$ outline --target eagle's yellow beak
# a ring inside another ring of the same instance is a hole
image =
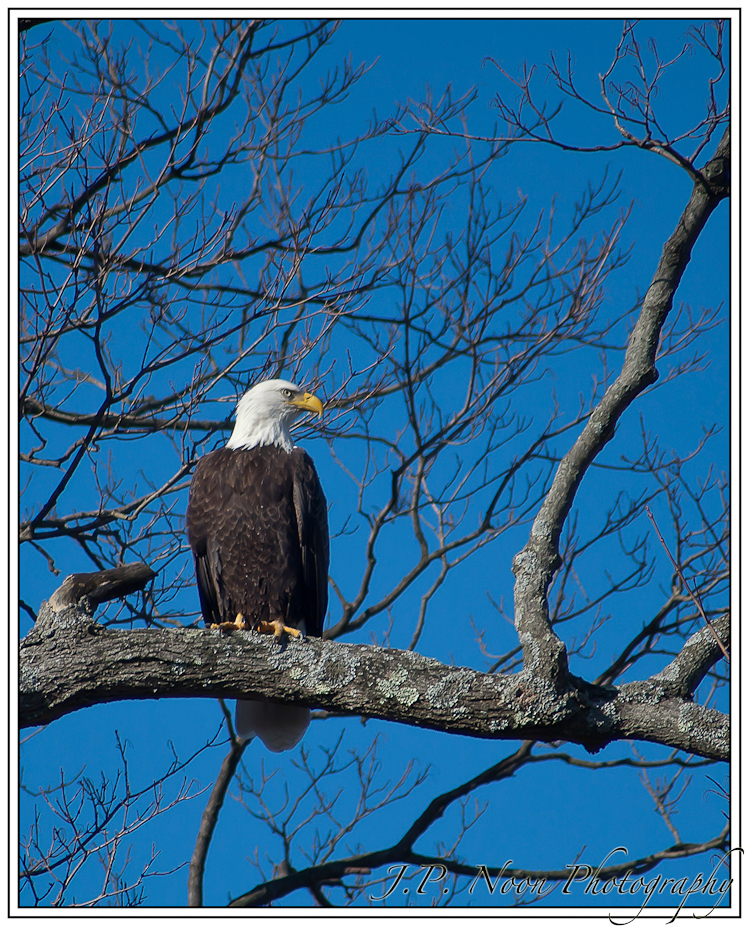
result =
[[[304,393],[301,397],[289,399],[289,404],[293,405],[303,410],[314,412],[321,418],[324,408],[323,404],[319,398],[310,393]]]

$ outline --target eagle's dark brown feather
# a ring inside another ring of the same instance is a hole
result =
[[[217,449],[206,455],[196,466],[191,486],[187,514],[188,539],[194,555],[202,613],[206,624],[233,622],[241,612],[249,626],[255,627],[262,621],[280,620],[289,627],[298,627],[304,622],[307,635],[321,636],[327,607],[329,552],[326,500],[313,463],[305,450],[296,447],[290,452],[273,444],[246,449]]]

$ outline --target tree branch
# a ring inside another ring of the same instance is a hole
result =
[[[548,590],[560,563],[559,538],[580,484],[592,462],[614,435],[617,423],[628,407],[658,376],[655,360],[663,326],[671,309],[674,296],[691,256],[692,249],[711,213],[728,194],[728,174],[730,154],[730,132],[727,128],[714,156],[704,169],[673,233],[664,246],[660,260],[629,341],[622,370],[595,409],[577,440],[561,462],[546,498],[533,524],[529,541],[514,559],[515,589],[515,621],[524,652],[524,665],[527,670],[542,675],[561,689],[567,680],[567,658],[565,646],[552,629],[548,609]]]
[[[49,605],[52,609],[58,611],[69,605],[76,605],[82,598],[86,598],[94,610],[98,605],[144,589],[147,584],[158,575],[144,563],[136,563],[92,573],[82,573],[69,575],[60,587],[51,597]]]
[[[244,741],[233,736],[230,720],[227,716],[227,723],[232,734],[231,747],[229,752],[223,760],[219,774],[203,813],[194,851],[190,862],[188,878],[188,907],[203,907],[203,881],[207,855],[229,785],[233,778],[240,760],[249,741]]]
[[[728,758],[728,717],[683,698],[681,675],[675,684],[665,673],[617,688],[594,686],[571,676],[569,690],[558,692],[547,682],[527,673],[511,676],[492,675],[446,665],[411,652],[309,639],[300,644],[292,640],[284,649],[263,636],[238,632],[225,637],[217,631],[199,629],[118,631],[106,629],[91,619],[91,606],[85,598],[76,604],[43,603],[35,626],[20,645],[20,726],[40,725],[92,704],[119,700],[170,697],[250,698],[318,707],[341,714],[382,719],[420,727],[490,739],[568,740],[595,751],[614,740],[625,739],[652,741],[714,759]],[[719,636],[727,641],[730,623],[726,616],[713,624]]]
[[[261,884],[230,902],[228,907],[260,907],[282,898],[301,888],[338,879],[346,875],[396,863],[427,867],[431,865],[442,865],[448,872],[476,879],[483,870],[487,876],[520,882],[568,881],[572,877],[571,866],[560,870],[532,870],[501,865],[486,865],[479,869],[476,865],[464,864],[448,858],[423,855],[410,849],[400,850],[399,844],[391,848],[364,853],[306,868]],[[641,875],[653,869],[664,860],[690,857],[716,850],[726,851],[729,843],[729,831],[727,826],[718,836],[703,843],[678,844],[645,856],[596,869],[595,875],[601,884],[627,874]]]

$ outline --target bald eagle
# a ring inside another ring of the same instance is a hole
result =
[[[293,421],[305,411],[323,415],[322,401],[290,382],[277,379],[258,383],[238,401],[234,431],[225,447],[214,450],[199,460],[192,479],[187,510],[187,535],[193,554],[202,614],[206,625],[229,629],[244,628],[272,634],[279,643],[287,636],[321,636],[327,607],[328,591],[329,541],[326,500],[311,457],[301,448],[294,445],[289,428]],[[257,735],[270,751],[279,752],[295,747],[309,726],[309,710],[303,707],[239,700],[236,707],[236,733],[246,740]]]

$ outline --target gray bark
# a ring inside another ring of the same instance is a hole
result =
[[[492,739],[568,740],[596,751],[615,739],[647,740],[717,760],[728,758],[728,717],[692,702],[683,680],[700,678],[722,657],[717,642],[706,626],[690,639],[679,657],[680,671],[665,671],[644,681],[602,688],[571,677],[565,691],[526,671],[513,675],[492,675],[444,664],[412,652],[318,640],[289,641],[285,648],[256,633],[235,632],[228,635],[206,629],[110,630],[94,622],[87,599],[54,608],[44,603],[34,628],[20,644],[20,726],[40,725],[92,704],[121,700],[171,697],[250,698],[318,707],[340,714],[376,718],[453,733]],[[725,616],[712,625],[725,645],[728,639],[729,619]]]

